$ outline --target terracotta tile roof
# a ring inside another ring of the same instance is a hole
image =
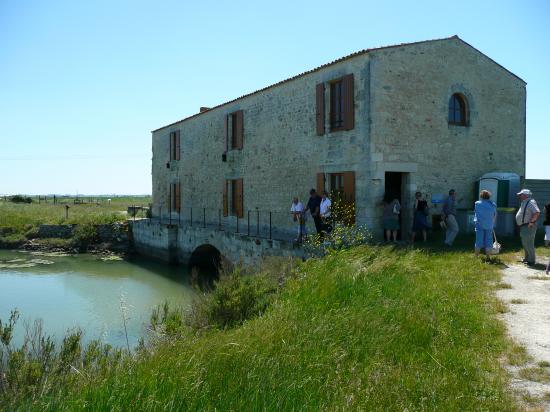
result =
[[[349,59],[375,51],[427,43],[454,39],[458,39],[463,43],[473,49],[487,58],[510,74],[526,84],[524,80],[519,77],[502,66],[486,55],[460,38],[456,35],[450,37],[399,44],[374,48],[364,49],[353,53],[322,65],[294,76],[241,96],[231,100],[212,107],[208,109],[174,122],[156,129],[151,132],[155,132],[174,125],[178,123],[192,119],[214,109],[230,104],[236,101],[264,91],[278,86],[304,76],[318,71],[322,69]]]

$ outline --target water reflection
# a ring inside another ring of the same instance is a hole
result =
[[[194,293],[189,284],[189,274],[183,267],[174,267],[138,259],[130,261],[103,261],[92,255],[62,256],[37,256],[16,252],[0,251],[0,292],[0,318],[6,320],[11,310],[17,306],[21,314],[21,318],[29,322],[37,318],[43,318],[45,330],[60,339],[68,328],[80,326],[84,331],[86,340],[102,337],[108,343],[120,346],[125,345],[121,308],[121,298],[128,308],[129,318],[127,322],[130,344],[135,345],[144,332],[150,316],[152,308],[166,301],[182,306],[188,306]],[[23,329],[20,324],[15,338],[21,342]],[[34,259],[45,260],[30,267],[25,265]],[[20,267],[5,267],[9,261],[20,264]]]

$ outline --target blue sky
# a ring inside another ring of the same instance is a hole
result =
[[[40,193],[133,194],[150,193],[151,130],[198,112],[199,106],[213,106],[361,49],[457,35],[527,81],[527,178],[550,178],[550,138],[547,118],[550,114],[550,0],[441,2],[437,1],[277,1],[186,2],[182,1],[35,1],[0,0],[0,193]]]

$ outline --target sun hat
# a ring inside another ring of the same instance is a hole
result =
[[[516,194],[519,195],[524,195],[531,196],[532,194],[532,192],[528,189],[522,189],[521,191]]]

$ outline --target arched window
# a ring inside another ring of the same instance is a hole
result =
[[[450,99],[449,104],[449,116],[448,120],[449,124],[463,126],[467,126],[467,104],[466,100],[464,96],[460,94],[453,94]]]

